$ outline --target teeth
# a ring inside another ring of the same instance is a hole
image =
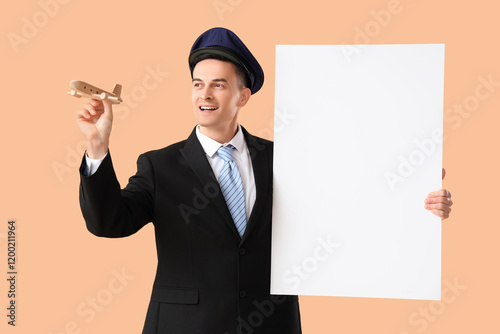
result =
[[[201,110],[214,110],[218,108],[215,107],[201,107]]]

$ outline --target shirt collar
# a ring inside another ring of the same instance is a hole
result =
[[[217,151],[221,146],[226,146],[230,144],[234,146],[238,152],[242,153],[246,147],[246,145],[241,127],[238,123],[238,128],[237,132],[230,142],[222,144],[201,133],[199,129],[199,124],[196,128],[196,133],[197,137],[205,152],[208,156],[212,158]]]

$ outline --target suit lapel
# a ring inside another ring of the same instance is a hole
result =
[[[270,161],[269,151],[265,146],[258,143],[256,141],[243,127],[241,127],[243,131],[252,162],[256,188],[256,200],[255,202],[249,218],[247,216],[247,226],[243,236],[242,241],[246,239],[256,225],[263,208],[268,199],[269,185],[270,177],[272,172]]]
[[[218,183],[214,175],[211,167],[206,157],[206,154],[196,135],[196,127],[187,140],[184,147],[179,150],[204,187],[208,184],[216,183],[219,188],[219,194],[211,199],[216,207],[223,217],[225,222],[234,233],[238,240],[240,237],[226,204]]]
[[[263,208],[268,199],[269,183],[272,170],[270,162],[269,150],[264,146],[260,144],[241,126],[245,138],[250,155],[254,174],[256,190],[256,199],[250,215],[247,219],[247,227],[241,241],[245,240],[251,231],[256,225]],[[219,185],[214,175],[211,167],[208,161],[204,150],[196,136],[196,127],[187,140],[185,146],[180,151],[195,174],[201,182],[203,186],[214,182]],[[216,207],[223,217],[225,222],[234,233],[239,240],[240,238],[219,186],[219,194],[211,199]]]

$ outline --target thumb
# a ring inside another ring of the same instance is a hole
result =
[[[112,105],[108,99],[106,99],[102,100],[102,101],[104,109],[104,115],[110,119],[110,120],[114,120],[113,119]]]

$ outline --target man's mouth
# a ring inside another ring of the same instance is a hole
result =
[[[217,108],[219,107],[209,106],[201,106],[199,107],[201,111],[211,111],[219,109]]]

